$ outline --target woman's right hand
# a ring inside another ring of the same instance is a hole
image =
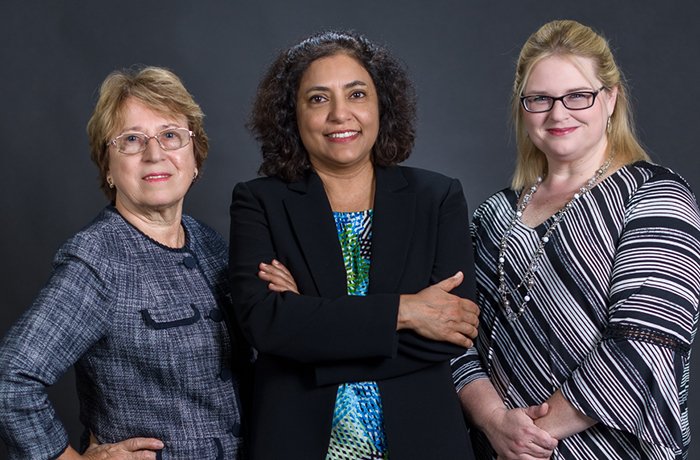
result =
[[[494,411],[484,425],[484,431],[491,445],[496,452],[498,460],[512,460],[549,459],[558,443],[557,439],[535,425],[533,420],[547,414],[549,408],[547,402],[541,405],[524,408],[505,409],[505,407]]]
[[[478,334],[478,322],[479,308],[474,302],[459,297],[449,292],[462,283],[464,276],[462,272],[458,272],[453,276],[426,288],[415,294],[401,295],[400,299],[397,326],[397,330],[410,329],[422,336],[433,340],[453,343],[465,348],[471,347]]]
[[[70,446],[58,458],[58,460],[154,460],[158,457],[155,451],[163,449],[164,445],[160,440],[153,438],[144,438],[140,437],[130,438],[116,443],[108,444],[99,444],[91,434],[90,440],[90,444],[85,452],[81,455]]]

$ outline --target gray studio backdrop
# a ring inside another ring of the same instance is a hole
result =
[[[508,125],[508,101],[514,62],[520,45],[540,24],[555,18],[573,18],[592,26],[608,37],[631,86],[640,135],[655,160],[683,174],[697,192],[700,188],[700,161],[696,144],[700,89],[696,79],[700,72],[700,5],[694,1],[535,1],[457,0],[407,1],[357,0],[350,2],[271,0],[239,1],[4,1],[0,36],[0,79],[2,95],[0,150],[3,165],[0,182],[1,283],[0,337],[29,304],[49,276],[51,259],[59,245],[96,215],[106,202],[98,189],[96,168],[90,163],[85,130],[100,81],[113,69],[138,64],[166,66],[178,73],[204,109],[212,149],[202,177],[186,198],[186,212],[207,222],[224,235],[228,234],[228,207],[233,184],[255,176],[260,153],[243,126],[260,76],[279,50],[316,31],[329,28],[353,28],[388,46],[407,64],[419,94],[418,140],[409,164],[436,170],[460,179],[472,209],[490,194],[508,184],[515,150]],[[71,370],[49,393],[73,440],[80,432]],[[696,349],[691,390],[691,416],[696,435],[700,437],[700,400]],[[0,446],[0,459],[7,454]]]

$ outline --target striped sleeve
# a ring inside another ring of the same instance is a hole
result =
[[[668,172],[655,175],[642,185],[631,198],[626,209],[624,229],[618,241],[609,293],[609,323],[600,343],[586,358],[561,389],[567,400],[583,413],[607,426],[630,433],[646,442],[672,450],[677,456],[689,442],[687,399],[690,360],[690,348],[697,323],[700,294],[700,216],[696,199],[685,182],[677,175]]]

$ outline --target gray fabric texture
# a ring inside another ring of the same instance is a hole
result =
[[[53,274],[32,305],[9,331],[0,345],[0,435],[7,444],[12,459],[52,458],[60,454],[69,442],[65,431],[44,391],[75,364],[81,423],[102,442],[110,443],[137,436],[160,438],[166,444],[159,458],[238,458],[240,426],[239,404],[235,395],[237,383],[231,370],[231,342],[222,313],[230,300],[226,271],[228,254],[226,244],[216,232],[186,215],[182,220],[186,233],[186,245],[180,249],[167,248],[146,236],[126,221],[111,206],[104,209],[91,224],[67,241],[55,255]]]

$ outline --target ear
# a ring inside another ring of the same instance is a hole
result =
[[[605,91],[605,98],[604,98],[608,113],[608,117],[612,115],[614,111],[617,97],[618,93],[618,87],[617,85]]]

